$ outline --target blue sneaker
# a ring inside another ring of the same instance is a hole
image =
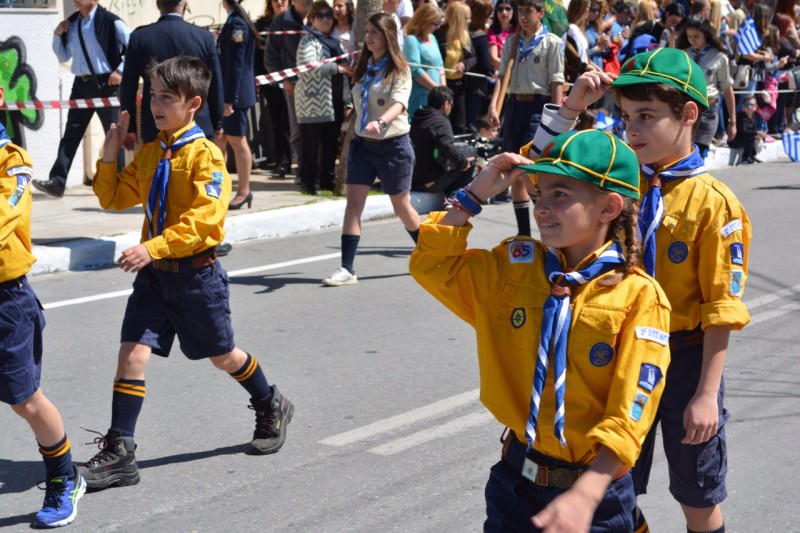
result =
[[[34,524],[35,528],[52,528],[64,526],[71,523],[76,517],[78,500],[83,496],[86,490],[86,482],[75,468],[73,477],[56,477],[46,482],[46,492],[42,509],[37,512]]]

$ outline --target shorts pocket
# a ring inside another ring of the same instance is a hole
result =
[[[715,486],[724,480],[727,470],[727,445],[724,433],[719,433],[707,442],[697,446],[697,480],[698,486],[706,488]]]

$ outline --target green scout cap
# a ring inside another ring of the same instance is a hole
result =
[[[549,173],[569,177],[583,181],[637,200],[639,199],[639,164],[636,156],[632,149],[616,136],[608,132],[597,130],[570,131],[559,135],[543,150],[541,157],[533,165],[521,165],[517,167],[533,173]]]
[[[626,61],[621,68],[621,72],[617,79],[613,82],[611,86],[626,86],[651,83],[663,83],[671,86],[683,92],[698,103],[704,110],[708,109],[707,88],[705,77],[701,68],[682,50],[671,48],[659,48],[654,50],[636,55]]]

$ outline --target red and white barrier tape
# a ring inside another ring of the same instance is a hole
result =
[[[109,98],[103,98],[81,99],[60,101],[56,100],[43,100],[7,102],[0,106],[0,110],[7,110],[11,111],[18,110],[28,110],[33,109],[37,110],[52,109],[90,109],[108,107],[119,107],[120,103],[118,97],[111,97]]]
[[[283,80],[315,69],[323,65],[338,61],[358,53],[357,51],[344,54],[317,62],[303,65],[271,73],[264,75],[256,76],[256,85],[261,85],[278,82]]]

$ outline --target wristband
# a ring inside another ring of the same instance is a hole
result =
[[[482,207],[470,197],[469,193],[464,188],[458,190],[450,202],[451,205],[458,210],[463,212],[469,216],[476,216],[482,211]]]
[[[584,111],[571,108],[566,104],[568,97],[569,96],[564,96],[562,99],[561,105],[568,110],[573,112],[576,113],[581,113]]]

